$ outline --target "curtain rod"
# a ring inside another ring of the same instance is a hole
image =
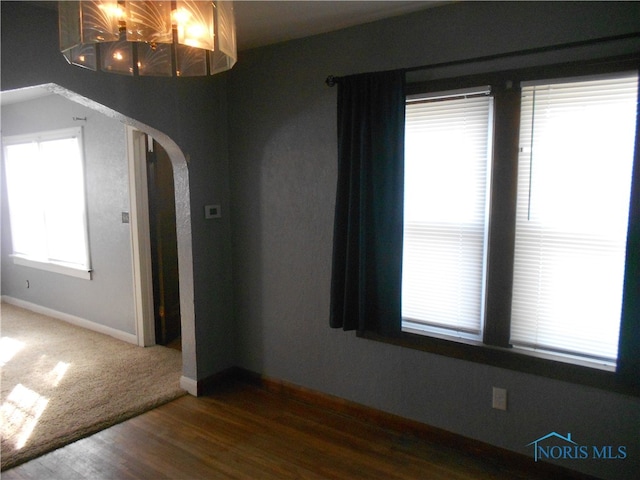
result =
[[[633,32],[631,33],[585,40],[550,46],[533,48],[484,56],[473,58],[449,61],[402,69],[405,73],[422,70],[455,66],[470,63],[484,62],[518,56],[529,55],[564,49],[572,48],[635,38],[640,38],[640,32]],[[338,77],[330,74],[325,81],[328,87],[332,87],[339,83],[342,77]]]

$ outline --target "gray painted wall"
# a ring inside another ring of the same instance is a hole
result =
[[[2,2],[2,89],[54,82],[157,129],[171,137],[188,157],[192,225],[196,356],[184,366],[185,374],[198,380],[236,364],[276,378],[338,396],[529,455],[527,443],[553,430],[568,433],[583,444],[627,445],[630,455],[625,461],[567,462],[561,464],[608,478],[637,478],[640,474],[640,401],[636,398],[369,341],[328,327],[330,262],[336,173],[335,90],[324,86],[325,76],[421,65],[640,30],[640,3],[475,3],[449,5],[426,12],[240,54],[239,62],[230,73],[208,78],[179,79],[131,78],[92,72],[68,66],[57,50],[56,13],[16,2]],[[509,389],[509,412],[491,410],[491,386]],[[212,202],[222,204],[223,219],[217,223],[203,220],[202,207]]]
[[[640,30],[640,3],[494,3],[474,2],[445,6],[399,18],[246,52],[230,74],[230,156],[235,307],[240,365],[257,372],[409,418],[528,455],[534,454],[528,443],[552,431],[571,433],[573,439],[583,444],[628,446],[628,459],[615,461],[558,461],[561,465],[609,478],[640,478],[640,399],[558,381],[357,338],[354,333],[331,330],[328,325],[334,201],[336,178],[336,90],[324,86],[326,76],[417,66],[589,39]],[[509,410],[505,412],[491,409],[492,385],[509,389]],[[565,56],[565,60],[594,54],[582,49]],[[457,70],[460,75],[483,67],[467,66]],[[439,77],[443,72],[428,72]]]
[[[2,294],[79,317],[135,336],[136,330],[134,312],[130,230],[128,225],[121,222],[121,212],[129,212],[128,170],[124,124],[56,95],[52,95],[44,98],[3,106],[1,114],[3,136],[16,135],[83,126],[87,204],[92,280],[85,280],[14,264],[9,257],[11,250],[9,220],[4,202],[2,220]],[[74,121],[73,117],[86,118],[86,121]],[[25,288],[28,279],[30,288]]]

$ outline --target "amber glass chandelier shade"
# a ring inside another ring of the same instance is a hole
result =
[[[173,39],[171,14],[172,10],[170,1],[131,1],[127,0],[125,3],[125,9],[126,37],[127,41],[154,43],[172,43]]]
[[[101,43],[100,46],[101,70],[106,72],[123,74],[128,75],[133,75],[133,51],[132,44],[124,40],[116,42],[111,42]]]
[[[89,69],[127,75],[154,76],[199,76],[210,75],[231,69],[237,60],[235,20],[232,1],[169,1],[101,0],[99,1],[59,2],[59,23],[60,49],[69,63]]]
[[[81,44],[115,41],[119,39],[118,8],[118,0],[99,0],[88,2],[71,2],[63,1],[58,4],[59,13],[60,47],[63,51]]]
[[[206,75],[208,70],[207,63],[207,51],[202,49],[193,48],[183,45],[178,44],[176,47],[176,59],[177,65],[176,72],[177,76],[199,76]],[[218,72],[211,72],[212,74]]]
[[[140,75],[161,76],[172,76],[173,72],[172,67],[172,50],[171,45],[165,44],[160,44],[153,46],[147,43],[139,43],[137,46],[138,60],[137,66]]]
[[[96,44],[80,44],[62,52],[64,56],[70,64],[77,65],[95,71],[97,70],[97,63]]]
[[[217,44],[215,49],[211,49],[210,54],[210,65],[212,74],[231,69],[237,60],[237,49],[235,19],[232,2],[218,2],[215,6],[216,11],[217,29]]]
[[[178,1],[176,3],[175,20],[177,32],[178,43],[184,45],[213,51],[215,49],[214,26],[214,14],[215,6],[208,2]]]

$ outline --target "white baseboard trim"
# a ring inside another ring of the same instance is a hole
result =
[[[26,301],[9,296],[3,295],[1,298],[3,302],[17,306],[36,313],[49,316],[86,329],[111,336],[119,340],[138,345],[137,336],[75,316],[61,312]]]
[[[198,383],[197,381],[187,377],[181,375],[180,382],[180,387],[188,392],[191,396],[198,396]]]

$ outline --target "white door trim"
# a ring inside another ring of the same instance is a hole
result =
[[[152,268],[150,237],[146,152],[146,134],[126,124],[127,149],[129,169],[130,195],[130,225],[132,252],[132,258],[134,293],[134,306],[136,322],[136,330],[138,345],[143,346],[150,346],[155,345],[155,335]]]

